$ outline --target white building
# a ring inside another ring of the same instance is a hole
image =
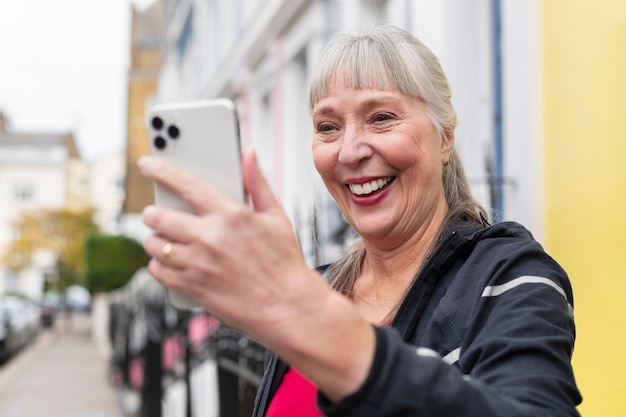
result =
[[[540,160],[539,85],[535,83],[539,67],[536,41],[530,32],[538,17],[536,0],[520,2],[512,0],[219,0],[181,0],[169,2],[171,18],[167,48],[160,75],[155,102],[170,102],[222,97],[234,98],[239,111],[243,146],[252,144],[258,153],[261,165],[295,224],[307,259],[312,263],[324,262],[334,257],[345,223],[318,180],[310,159],[311,124],[306,103],[308,77],[328,37],[335,31],[360,27],[384,20],[409,30],[431,48],[440,59],[452,87],[454,104],[458,113],[457,143],[475,194],[487,206],[495,206],[498,218],[521,221],[541,236],[543,224],[538,213],[541,202],[541,173],[529,169],[531,162]],[[320,243],[318,252],[314,240]]]
[[[126,164],[124,152],[119,152],[103,156],[90,163],[90,185],[91,205],[95,208],[94,219],[95,223],[99,226],[103,233],[112,234],[116,234],[121,233],[121,229],[120,222],[122,206],[125,194],[124,189],[125,163]]]
[[[0,193],[2,200],[0,207],[0,247],[3,252],[8,244],[15,238],[12,222],[18,219],[22,211],[44,208],[56,209],[84,204],[88,201],[88,169],[81,164],[72,134],[13,133],[5,129],[4,117],[0,114]],[[42,295],[45,279],[55,279],[56,269],[56,256],[48,251],[39,251],[30,266],[18,272],[9,271],[4,264],[0,264],[0,294],[11,292],[19,293],[38,300]]]

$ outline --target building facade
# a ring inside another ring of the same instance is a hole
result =
[[[123,152],[116,152],[108,155],[104,155],[95,160],[90,163],[90,200],[91,204],[94,209],[94,215],[93,219],[103,233],[112,234],[117,234],[122,233],[121,224],[123,202],[125,198],[126,156]]]
[[[583,416],[626,416],[625,378],[626,364],[622,359],[626,348],[626,245],[622,237],[626,234],[626,167],[621,160],[626,154],[626,36],[626,2],[619,0],[600,1],[542,1],[542,116],[542,137],[545,192],[545,243],[551,253],[568,271],[574,288],[577,331],[577,343],[573,359],[574,367],[584,399],[580,409]]]
[[[168,0],[169,25],[165,50],[152,103],[162,103],[222,97],[233,98],[239,111],[243,146],[254,146],[263,169],[295,225],[306,258],[312,265],[332,260],[350,232],[315,174],[309,152],[312,130],[307,107],[307,80],[329,35],[341,29],[355,29],[383,19],[411,31],[437,54],[448,77],[459,118],[456,141],[475,195],[487,206],[492,208],[491,221],[512,220],[524,223],[570,273],[574,289],[579,330],[574,366],[584,398],[581,413],[593,415],[620,415],[626,412],[621,354],[626,347],[623,274],[626,270],[626,259],[620,237],[625,233],[626,173],[618,159],[624,155],[623,131],[626,90],[626,4],[620,0],[592,1],[536,0]]]
[[[335,257],[346,225],[316,178],[309,152],[312,129],[306,102],[308,77],[327,39],[338,30],[353,29],[385,20],[411,31],[437,54],[449,78],[458,115],[457,143],[475,194],[486,206],[493,207],[492,219],[515,219],[529,226],[540,238],[544,230],[541,168],[530,169],[532,162],[541,160],[540,129],[541,113],[533,104],[539,100],[540,44],[534,29],[539,23],[539,1],[498,3],[490,0],[348,0],[320,1],[313,0],[229,1],[181,0],[168,2],[170,17],[166,49],[159,76],[154,102],[173,102],[226,96],[235,100],[240,114],[243,146],[254,145],[261,164],[297,227],[307,258],[314,264]]]
[[[0,247],[3,252],[9,243],[15,238],[12,224],[23,211],[45,208],[55,209],[66,208],[78,209],[88,207],[90,199],[89,169],[80,159],[73,136],[69,134],[12,132],[8,129],[4,116],[0,116],[0,193],[2,200],[0,207]],[[56,280],[56,254],[43,250],[36,253],[30,266],[20,271],[13,271],[0,264],[0,294],[9,293],[17,293],[37,300],[42,298],[45,280]]]
[[[149,231],[143,226],[140,217],[141,212],[146,205],[154,203],[154,185],[139,173],[136,163],[140,157],[149,153],[148,135],[145,120],[146,111],[153,99],[157,84],[157,78],[166,41],[165,37],[168,23],[167,4],[166,0],[158,0],[144,10],[138,10],[133,6],[131,14],[130,64],[128,83],[127,110],[127,139],[125,169],[126,174],[124,187],[125,191],[121,220],[121,228],[125,234],[142,241]]]

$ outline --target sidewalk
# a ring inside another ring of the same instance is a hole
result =
[[[91,337],[91,316],[76,314],[70,321],[59,319],[52,330],[43,330],[33,344],[0,367],[0,416],[5,417],[123,417],[114,389],[107,381],[108,364]]]

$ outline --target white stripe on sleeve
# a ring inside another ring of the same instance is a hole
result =
[[[503,284],[485,287],[481,296],[482,297],[496,297],[508,291],[525,284],[543,284],[551,287],[561,294],[568,302],[565,291],[557,284],[548,278],[536,276],[522,276]],[[573,311],[573,307],[567,302],[571,313]]]
[[[455,363],[459,360],[461,351],[460,347],[453,350],[447,354],[442,358],[442,360],[450,365],[454,364]]]

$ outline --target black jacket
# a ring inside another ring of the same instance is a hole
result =
[[[572,290],[566,273],[543,249],[521,225],[509,222],[485,228],[467,223],[460,223],[445,231],[441,241],[410,289],[395,318],[391,328],[376,328],[377,340],[375,358],[366,382],[357,392],[333,405],[319,393],[318,405],[326,415],[348,417],[390,416],[467,417],[562,417],[579,416],[575,407],[581,400],[570,363],[575,337]],[[270,353],[266,361],[264,376],[256,399],[254,417],[263,415],[287,368],[279,359]]]

